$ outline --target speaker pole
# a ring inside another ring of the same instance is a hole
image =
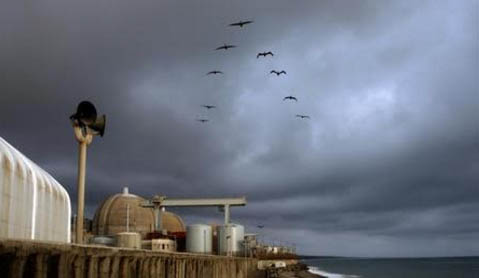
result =
[[[75,242],[79,244],[83,244],[84,205],[85,185],[86,166],[87,147],[92,141],[94,135],[98,135],[103,136],[105,125],[105,115],[98,118],[95,106],[90,101],[83,101],[78,105],[76,113],[69,117],[74,129],[75,138],[79,144],[78,171],[77,188],[77,210]]]
[[[83,244],[83,234],[84,212],[84,206],[85,184],[86,168],[87,146],[92,142],[93,136],[90,134],[83,135],[81,127],[75,126],[74,129],[75,137],[79,144],[78,170],[77,187],[77,207],[76,230],[76,244]]]

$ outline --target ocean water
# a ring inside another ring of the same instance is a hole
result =
[[[303,260],[304,263],[311,267],[310,271],[330,278],[479,278],[479,257],[458,257],[456,258],[419,258],[397,259],[369,259],[347,258],[331,258]]]

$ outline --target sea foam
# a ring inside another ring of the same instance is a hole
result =
[[[329,278],[360,278],[360,276],[354,275],[339,274],[335,273],[330,273],[322,270],[316,267],[312,266],[308,266],[309,272],[315,274],[323,276]]]

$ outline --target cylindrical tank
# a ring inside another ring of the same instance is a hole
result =
[[[91,238],[90,237],[89,243],[92,244],[103,245],[110,246],[114,246],[116,245],[116,241],[115,238],[106,236],[96,236]]]
[[[0,238],[10,238],[53,241],[64,242],[70,242],[70,224],[71,208],[69,195],[66,191],[55,179],[0,137]]]
[[[187,226],[186,241],[186,251],[193,253],[212,253],[212,230],[211,226],[202,224],[196,224]]]
[[[218,227],[218,255],[226,255],[230,254],[235,255],[239,255],[243,253],[244,230],[244,226],[236,224],[229,224],[223,225]]]
[[[121,232],[123,233],[118,233],[116,236],[116,243],[118,247],[132,248],[139,249],[141,248],[141,237],[139,233],[127,232]]]

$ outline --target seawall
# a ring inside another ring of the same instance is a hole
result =
[[[145,250],[85,245],[68,244],[22,240],[0,239],[0,268],[2,272],[1,277],[22,277],[49,278],[53,277],[66,278],[105,278],[110,277],[133,278],[151,278],[155,277],[168,278],[257,278],[264,277],[263,273],[257,270],[257,259],[183,253],[167,253]]]

